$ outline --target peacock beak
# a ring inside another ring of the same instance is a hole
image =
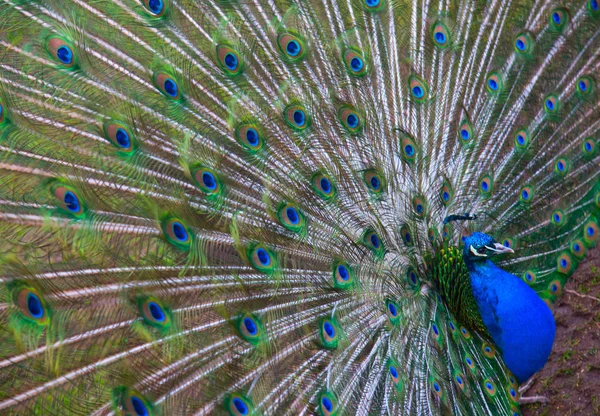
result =
[[[493,248],[489,246],[485,246],[495,254],[501,254],[514,253],[514,250],[499,243],[495,243]]]

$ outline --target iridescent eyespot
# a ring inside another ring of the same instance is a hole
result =
[[[374,169],[367,169],[363,175],[363,179],[368,189],[372,192],[376,194],[382,193],[385,187],[385,181],[382,175]]]
[[[418,76],[413,74],[408,78],[408,82],[410,94],[414,101],[418,103],[423,103],[429,99],[429,87],[427,83],[423,79]]]
[[[574,269],[574,264],[570,254],[566,253],[563,253],[558,256],[557,261],[557,268],[558,272],[559,272],[566,275],[570,275]]]
[[[112,122],[106,121],[103,126],[103,131],[106,139],[123,153],[131,153],[135,148],[135,142],[134,137],[131,131],[128,127],[121,123]]]
[[[442,229],[442,238],[446,241],[450,240],[452,238],[453,234],[453,228],[451,224],[449,223],[447,224],[445,224]]]
[[[264,329],[262,323],[257,316],[249,313],[246,313],[239,316],[235,322],[235,326],[240,337],[251,344],[256,345],[265,338]]]
[[[466,119],[463,119],[459,127],[458,133],[460,141],[460,142],[464,144],[472,142],[472,140],[474,137],[474,132],[473,127],[469,119],[465,118]]]
[[[401,237],[406,245],[410,247],[414,245],[413,237],[409,227],[406,223],[400,227],[400,233]]]
[[[85,213],[86,209],[77,191],[73,188],[60,182],[56,182],[51,188],[52,195],[56,199],[58,207],[62,209],[65,212],[76,217],[81,217]]]
[[[317,172],[312,176],[311,180],[312,188],[321,198],[325,200],[329,200],[335,196],[336,191],[335,186],[331,179],[327,175]]]
[[[248,246],[246,254],[253,268],[258,271],[270,275],[276,272],[278,264],[278,262],[274,252],[272,252],[269,248],[262,244],[253,243]]]
[[[544,99],[544,109],[546,113],[546,114],[551,115],[558,113],[559,109],[559,104],[558,97],[554,94],[549,94],[551,95],[547,95]]]
[[[493,397],[496,395],[497,391],[495,384],[491,379],[492,378],[488,378],[484,380],[482,384],[483,384],[484,390],[489,397]]]
[[[224,406],[231,416],[247,416],[253,414],[254,408],[252,401],[247,397],[243,396],[239,394],[232,394],[226,396],[224,402]]]
[[[471,371],[475,372],[476,370],[475,362],[474,361],[470,355],[466,355],[465,358],[465,362]],[[462,328],[461,329],[462,331]]]
[[[437,380],[433,379],[431,382],[432,391],[436,396],[441,397],[443,396],[443,390],[441,385]]]
[[[409,284],[411,286],[414,288],[418,287],[420,282],[416,272],[415,271],[412,267],[409,267],[406,273],[406,277]]]
[[[440,191],[440,198],[442,202],[442,204],[446,206],[450,204],[452,201],[454,193],[450,183],[446,181],[445,181],[442,186],[441,190]]]
[[[523,129],[518,130],[515,134],[514,140],[515,146],[517,150],[523,150],[527,148],[529,146],[530,138],[529,134],[527,129],[523,128]]]
[[[570,249],[572,254],[576,256],[577,258],[582,259],[586,254],[586,250],[587,252],[585,245],[583,241],[579,239],[575,239],[577,240],[572,241],[570,245]]]
[[[139,312],[145,323],[151,326],[162,328],[167,328],[171,323],[170,312],[157,298],[151,297],[141,297],[137,299],[138,308]]]
[[[330,391],[325,391],[319,395],[318,401],[319,405],[319,410],[318,414],[322,416],[333,416],[338,414],[338,400],[334,393]]]
[[[515,386],[511,386],[507,388],[507,392],[509,397],[513,403],[519,403],[519,397],[518,388],[515,387]]]
[[[594,17],[596,17],[600,14],[600,10],[599,1],[597,0],[588,0],[587,5],[588,12]]]
[[[555,210],[551,215],[551,223],[559,227],[563,225],[564,223],[564,215],[562,211],[560,210]]]
[[[343,53],[343,60],[346,68],[349,74],[355,76],[360,77],[365,75],[368,70],[368,66],[364,56],[361,52],[355,49],[348,48]]]
[[[384,245],[379,235],[373,230],[367,229],[363,234],[362,243],[377,255],[381,255],[385,250]]]
[[[114,388],[112,394],[114,402],[123,410],[125,415],[148,416],[153,416],[153,407],[150,401],[135,390],[124,386]]]
[[[529,203],[533,200],[534,194],[534,187],[529,185],[522,187],[519,194],[520,201],[525,203]]]
[[[54,59],[60,63],[63,68],[69,69],[73,69],[77,62],[77,56],[73,47],[69,42],[64,39],[54,36],[50,36],[46,42],[46,47],[47,51],[51,54]]]
[[[594,155],[596,151],[596,142],[593,138],[589,137],[583,141],[582,145],[582,149],[584,156],[589,157],[594,156]]]
[[[482,351],[485,356],[489,358],[493,358],[495,355],[495,350],[493,346],[487,343],[484,343],[482,346]]]
[[[355,109],[349,106],[342,106],[338,112],[338,116],[339,120],[342,125],[349,133],[354,134],[358,133],[362,127],[362,118]]]
[[[340,329],[337,322],[334,318],[321,318],[319,326],[319,330],[320,340],[323,347],[329,349],[334,349],[338,347],[339,340],[340,336]]]
[[[229,75],[233,76],[238,75],[243,72],[244,66],[244,62],[242,58],[239,53],[230,46],[221,44],[216,46],[216,54],[218,62],[222,69]]]
[[[416,217],[422,218],[426,215],[428,206],[427,207],[427,203],[424,198],[425,197],[419,196],[415,196],[412,200],[412,206],[414,213],[418,216]]]
[[[298,206],[292,203],[281,202],[277,209],[277,216],[280,224],[290,231],[298,233],[305,229],[306,223],[304,215]]]
[[[178,84],[172,76],[166,73],[162,72],[155,72],[153,76],[153,80],[155,85],[159,90],[162,93],[168,98],[173,100],[177,100],[181,99],[181,93]]]
[[[464,327],[460,327],[460,332],[462,336],[466,339],[470,339],[471,337],[471,335],[469,331]]]
[[[163,17],[167,10],[167,0],[141,0],[144,5],[149,12],[155,17]]]
[[[292,104],[287,106],[284,110],[284,118],[287,124],[292,128],[297,131],[301,131],[306,129],[310,124],[310,118],[308,113],[305,108],[301,105],[296,104]]]
[[[491,176],[489,175],[485,175],[480,178],[479,183],[479,189],[480,195],[484,198],[488,198],[492,195],[493,191],[493,180]]]
[[[429,241],[433,244],[438,241],[439,237],[439,234],[437,228],[433,227],[429,227],[428,230],[428,237]]]
[[[383,8],[385,1],[386,0],[363,0],[363,7],[367,10],[371,12],[375,12],[379,11]]]
[[[462,391],[466,390],[465,389],[465,375],[459,372],[455,372],[454,376],[453,374],[453,379],[458,388]]]
[[[434,43],[438,48],[443,49],[447,48],[450,44],[450,33],[446,25],[438,21],[432,25],[431,33],[432,37]]]
[[[210,196],[220,194],[223,189],[223,184],[217,172],[211,169],[198,164],[192,164],[190,167],[190,173],[194,183],[201,191]]]
[[[280,51],[285,59],[289,61],[298,61],[302,59],[305,55],[305,45],[303,40],[299,37],[290,33],[284,33],[279,35],[277,41]]]
[[[11,290],[14,304],[18,309],[22,316],[31,322],[35,322],[35,324],[44,326],[47,325],[50,319],[49,310],[47,303],[41,293],[32,287],[26,285],[26,284],[20,282],[13,285],[15,287],[8,286]]]
[[[578,96],[582,98],[590,95],[594,92],[595,84],[594,79],[589,76],[583,76],[576,80],[576,92]]]
[[[400,321],[400,315],[398,305],[394,302],[390,300],[389,300],[387,301],[386,302],[386,314],[390,323],[393,325],[398,325]]]
[[[594,247],[597,242],[600,236],[600,232],[598,222],[593,218],[586,222],[583,226],[583,236],[585,243],[590,247]]]
[[[486,87],[489,93],[493,94],[497,94],[503,91],[503,78],[499,72],[490,72],[486,78]]]
[[[562,293],[562,284],[560,280],[552,280],[548,286],[548,289],[551,294],[555,296],[560,296]]]
[[[339,261],[335,261],[332,268],[333,278],[333,284],[335,288],[342,289],[347,289],[353,286],[354,282],[354,276],[352,268],[345,262]]]
[[[415,160],[417,155],[418,149],[417,145],[414,139],[407,134],[402,134],[400,141],[400,152],[402,159],[406,162],[411,163]]]
[[[508,248],[514,249],[515,245],[515,241],[511,238],[505,238],[502,242],[503,246],[507,247]]]
[[[565,28],[568,23],[569,15],[566,9],[560,8],[556,8],[552,10],[549,20],[550,22],[550,27],[557,31],[561,31]]]
[[[185,224],[180,220],[176,218],[172,217],[166,217],[162,222],[162,228],[163,234],[168,241],[175,246],[181,249],[189,249],[192,239],[192,235]]]
[[[528,270],[523,273],[523,279],[526,283],[530,284],[534,284],[536,281],[537,277],[535,272],[531,270]]]
[[[562,157],[561,157],[556,160],[554,167],[554,171],[561,176],[566,176],[569,170],[569,162],[566,158]]]
[[[531,54],[533,47],[533,39],[532,35],[528,32],[524,32],[517,35],[514,42],[514,49],[517,54],[522,55]]]
[[[251,152],[256,152],[261,149],[264,143],[262,132],[260,128],[257,124],[251,123],[242,123],[237,126],[235,130],[235,137],[238,143],[240,143],[243,147]]]

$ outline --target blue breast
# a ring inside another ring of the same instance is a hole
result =
[[[490,261],[469,265],[470,277],[474,296],[484,323],[497,346],[501,351],[505,363],[520,383],[525,381],[542,368],[548,359],[554,340],[556,327],[552,313],[546,304],[527,284],[517,277],[499,268]]]

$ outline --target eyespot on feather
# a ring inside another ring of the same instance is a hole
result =
[[[458,134],[460,141],[460,143],[464,144],[468,144],[473,142],[474,134],[473,126],[468,118],[466,118],[461,121],[461,123],[459,127]]]
[[[381,194],[385,187],[385,181],[383,177],[377,170],[373,169],[367,169],[363,174],[363,179],[369,191],[375,194]]]
[[[265,336],[263,326],[261,322],[258,317],[252,314],[247,313],[238,317],[236,324],[237,331],[241,338],[253,345],[257,345]]]
[[[140,315],[146,324],[156,327],[163,328],[168,328],[171,323],[170,311],[156,298],[151,296],[147,297],[142,297],[138,299],[138,307]]]
[[[338,112],[338,118],[343,127],[347,131],[351,134],[355,134],[359,132],[362,128],[362,118],[355,109],[349,106],[343,106]]]
[[[51,192],[57,202],[57,206],[70,215],[77,217],[82,217],[86,210],[85,206],[77,191],[73,188],[60,182],[56,182],[51,188]]]
[[[135,140],[130,128],[121,123],[107,121],[103,126],[104,135],[107,140],[121,152],[127,154],[131,154],[135,149]]]
[[[529,146],[530,138],[529,134],[527,129],[523,128],[522,128],[515,133],[514,141],[516,150],[524,150]]]
[[[118,409],[121,408],[124,412],[125,415],[146,416],[151,416],[154,414],[152,405],[150,401],[138,392],[135,390],[125,386],[121,386],[114,389],[112,393],[114,406]]]
[[[551,223],[556,226],[559,227],[563,225],[564,225],[564,215],[562,211],[560,210],[555,210],[551,215]]]
[[[340,335],[340,329],[336,319],[332,318],[321,318],[319,324],[319,335],[321,344],[324,348],[329,349],[335,349],[338,347]]]
[[[77,56],[74,48],[71,43],[64,39],[56,36],[52,36],[47,39],[46,44],[46,49],[54,59],[56,61],[64,68],[68,69],[72,69],[76,66],[77,62]]]
[[[391,300],[387,300],[386,303],[386,314],[388,318],[390,324],[396,326],[400,323],[400,314],[398,304]]]
[[[412,163],[416,158],[418,150],[417,144],[415,142],[410,136],[406,135],[402,135],[400,142],[400,151],[402,159],[406,162]]]
[[[287,124],[293,129],[297,131],[301,131],[306,129],[310,124],[310,115],[302,105],[293,104],[287,106],[284,110],[284,118]]]
[[[427,83],[421,78],[414,74],[409,76],[408,81],[410,95],[415,103],[423,103],[429,99],[429,87]]]
[[[495,383],[490,379],[492,378],[487,378],[483,381],[482,385],[483,384],[484,391],[488,396],[489,397],[493,397],[497,394],[497,389]]]
[[[241,74],[244,68],[244,61],[240,54],[234,49],[228,45],[220,44],[216,46],[216,54],[217,60],[222,70],[227,74],[231,76],[235,76]]]
[[[218,173],[211,169],[197,164],[190,165],[190,173],[195,185],[203,192],[208,195],[217,195],[221,193],[223,189],[223,184]]]
[[[351,288],[354,284],[354,274],[352,269],[346,262],[342,261],[334,261],[332,269],[333,277],[333,284],[335,288],[340,289],[346,289]]]
[[[595,246],[600,236],[600,232],[598,223],[595,218],[592,218],[586,222],[583,227],[583,238],[586,245],[591,248]]]
[[[532,270],[528,270],[523,273],[523,279],[526,283],[531,285],[535,283],[537,279],[536,273]]]
[[[570,250],[572,254],[580,260],[584,258],[587,252],[585,243],[580,239],[576,239],[571,242],[570,246]]]
[[[412,207],[414,212],[418,218],[423,218],[426,216],[427,212],[427,208],[428,208],[426,200],[421,196],[415,196],[412,200]]]
[[[531,203],[533,199],[534,195],[534,187],[530,185],[525,185],[527,186],[522,187],[519,194],[520,201],[527,204]]]
[[[29,321],[41,326],[47,326],[50,320],[49,309],[47,304],[41,293],[32,287],[19,283],[12,290],[14,304],[18,309],[21,315]]]
[[[482,176],[479,181],[479,192],[482,198],[489,198],[493,193],[493,189],[494,183],[492,178],[489,174],[485,174],[487,175]]]
[[[278,263],[274,252],[273,252],[265,245],[257,243],[253,243],[248,246],[246,254],[253,268],[258,271],[268,275],[272,275],[277,271]]]
[[[549,18],[550,27],[554,30],[558,32],[562,32],[568,24],[570,18],[569,14],[567,10],[563,8],[556,8],[551,11]]]
[[[167,241],[176,247],[183,250],[187,250],[190,248],[192,239],[192,233],[182,221],[174,217],[167,217],[162,220],[161,225],[163,234]]]
[[[514,42],[514,49],[517,54],[522,56],[531,54],[534,46],[534,42],[532,34],[528,32],[522,32],[517,35]]]
[[[330,200],[335,196],[336,192],[335,186],[333,182],[330,177],[320,172],[316,172],[311,179],[312,188],[316,192],[318,196],[325,200]]]
[[[162,93],[168,98],[172,100],[177,101],[182,98],[181,92],[178,84],[176,80],[170,75],[166,73],[162,72],[155,72],[153,78],[154,83],[158,90]]]
[[[583,98],[593,95],[595,91],[595,82],[593,78],[589,76],[582,76],[576,80],[576,93],[578,97]]]
[[[574,270],[575,269],[573,260],[572,259],[569,253],[563,253],[558,256],[557,261],[557,268],[558,272],[566,275],[570,275]]]
[[[279,35],[277,41],[279,49],[282,55],[287,61],[294,62],[301,60],[305,55],[305,44],[303,40],[299,37],[293,34],[285,32]]]
[[[343,59],[345,67],[349,74],[353,76],[360,77],[364,76],[368,71],[368,66],[364,56],[359,50],[351,48],[347,48],[343,53]]]
[[[280,224],[290,231],[298,233],[305,229],[306,223],[304,215],[297,205],[291,203],[287,203],[283,202],[279,204],[277,211],[277,216],[279,220]]]
[[[166,14],[168,7],[168,0],[141,0],[147,11],[154,17],[158,18],[162,17]]]
[[[224,406],[231,416],[245,416],[254,414],[254,407],[252,401],[247,397],[243,396],[239,394],[231,394],[226,396],[224,402]]]
[[[440,198],[442,202],[443,205],[447,206],[452,202],[454,194],[453,190],[450,183],[446,181],[445,180],[440,191]]]
[[[447,48],[451,44],[451,39],[450,32],[445,24],[437,20],[432,26],[431,31],[432,38],[434,45],[441,49]]]
[[[555,94],[548,94],[544,99],[544,110],[546,114],[550,115],[554,115],[558,113],[560,104],[558,98]]]
[[[486,78],[486,85],[487,91],[491,94],[498,94],[502,92],[504,87],[502,75],[499,72],[495,71],[488,74]]]
[[[362,0],[362,4],[364,9],[370,12],[378,12],[382,10],[384,8],[386,0]]]
[[[411,248],[414,244],[413,236],[411,231],[408,225],[406,224],[405,224],[401,226],[400,230],[400,234],[402,238],[405,245]]]
[[[334,416],[338,414],[338,400],[336,395],[332,392],[327,390],[320,394],[318,398],[318,414],[321,416]]]
[[[584,140],[582,144],[582,151],[584,156],[588,158],[590,158],[594,156],[596,152],[597,146],[596,147],[596,142],[593,138],[589,137],[585,139]]]

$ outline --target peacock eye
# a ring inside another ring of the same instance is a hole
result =
[[[477,251],[480,254],[484,254],[486,251],[485,247],[480,247],[482,248],[478,248]]]

